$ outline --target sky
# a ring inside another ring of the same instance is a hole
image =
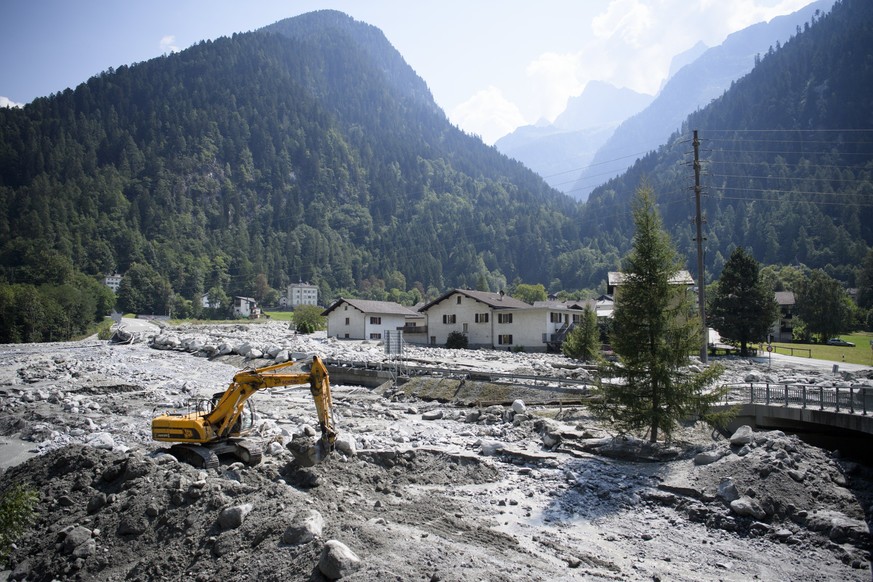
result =
[[[731,32],[800,9],[812,0],[547,0],[536,2],[529,0],[250,0],[0,0],[0,106],[15,106],[71,88],[112,67],[132,64],[184,49],[200,41],[253,30],[296,15],[322,9],[336,9],[380,29],[408,63],[428,85],[436,101],[454,124],[491,144],[520,126],[552,121],[565,109],[568,98],[579,95],[591,79],[654,95],[668,74],[672,58],[702,41],[709,46],[719,45]]]

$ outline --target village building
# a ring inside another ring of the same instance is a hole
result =
[[[248,297],[236,296],[234,298],[233,311],[234,316],[243,318],[256,319],[260,317],[261,311],[257,304],[256,300]]]
[[[772,341],[781,342],[789,342],[793,341],[794,314],[795,304],[795,296],[793,292],[789,291],[779,291],[775,293],[775,299],[779,307],[779,314],[777,320],[773,323],[770,333]]]
[[[559,350],[565,336],[579,320],[583,309],[576,304],[553,301],[539,302],[533,305],[506,295],[502,292],[497,293],[455,288],[422,307],[421,311],[427,316],[427,334],[425,339],[429,345],[444,345],[451,333],[458,332],[467,337],[468,347],[519,350],[534,352]]]
[[[612,271],[607,274],[607,294],[614,298],[619,288],[626,282],[626,273]],[[679,270],[668,282],[673,285],[684,285],[690,289],[694,287],[695,282],[689,271],[685,270]]]
[[[286,307],[295,307],[299,305],[318,305],[318,286],[307,283],[293,283],[288,285],[285,297],[283,297],[284,301],[280,302]]]
[[[380,340],[387,339],[390,332],[396,332],[404,330],[409,322],[415,323],[421,321],[420,314],[395,302],[340,298],[321,314],[327,318],[327,336],[341,339],[368,340]]]
[[[115,273],[108,275],[104,278],[104,284],[110,288],[113,292],[117,294],[123,277],[122,275]]]
[[[455,289],[445,293],[422,307],[420,311],[426,315],[428,328],[427,343],[431,345],[445,345],[451,332],[458,332],[466,335],[469,348],[498,348],[507,349],[517,345],[522,335],[520,311],[531,307],[529,304],[506,295],[502,291],[498,293],[460,289]]]

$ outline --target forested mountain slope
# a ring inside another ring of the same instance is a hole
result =
[[[584,210],[582,229],[593,234],[587,241],[597,251],[624,253],[632,232],[632,220],[627,208],[644,178],[654,187],[664,221],[692,266],[695,262],[693,223],[694,208],[691,131],[699,129],[706,245],[707,275],[717,277],[733,246],[746,246],[758,260],[768,264],[799,264],[822,269],[849,285],[854,285],[855,273],[873,239],[873,47],[873,4],[865,0],[841,0],[824,16],[760,59],[753,71],[735,83],[721,98],[689,117],[681,132],[674,135],[667,145],[639,160],[624,174],[594,191]]]
[[[757,56],[790,37],[798,27],[832,8],[833,0],[818,0],[791,14],[777,17],[768,22],[761,22],[729,35],[722,44],[709,49],[674,74],[648,107],[622,123],[595,154],[570,191],[574,197],[584,201],[596,186],[626,170],[638,153],[657,149],[681,126],[684,119],[692,112],[707,105],[722,94],[737,79],[745,75],[753,68]]]
[[[299,279],[320,284],[324,300],[343,290],[390,286],[404,289],[487,284],[495,287],[515,278],[546,283],[554,274],[556,256],[578,244],[577,206],[529,170],[453,127],[435,104],[427,87],[377,29],[330,10],[292,18],[258,31],[202,43],[175,54],[107,71],[74,88],[34,101],[21,109],[0,109],[0,264],[6,283],[43,283],[51,278],[45,265],[57,263],[88,274],[125,271],[134,263],[148,263],[171,284],[173,292],[192,300],[217,285],[230,294],[253,295],[259,273],[276,289]]]

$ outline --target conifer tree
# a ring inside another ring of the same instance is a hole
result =
[[[583,311],[580,322],[568,333],[566,338],[562,345],[562,353],[568,357],[586,361],[592,361],[598,358],[600,350],[600,339],[596,313],[590,306],[586,306]]]
[[[725,417],[712,414],[711,408],[723,395],[722,389],[707,389],[722,372],[721,366],[712,365],[700,372],[690,367],[689,355],[697,350],[700,323],[695,314],[691,296],[685,286],[673,283],[680,270],[677,254],[657,212],[651,188],[643,184],[638,190],[633,213],[636,227],[631,253],[624,259],[623,282],[615,294],[614,328],[611,343],[619,361],[603,365],[592,411],[596,416],[611,423],[622,433],[648,432],[650,442],[656,442],[661,434],[668,440],[677,423],[686,419],[699,417],[714,423],[722,421]]]
[[[748,343],[766,339],[767,333],[780,312],[772,288],[766,284],[760,276],[760,265],[748,251],[738,246],[732,253],[721,274],[709,313],[711,326],[717,330],[723,337],[740,343],[741,355],[748,355]]]

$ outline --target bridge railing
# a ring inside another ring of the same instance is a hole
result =
[[[730,390],[726,395],[726,404],[762,404],[772,406],[799,407],[862,415],[873,414],[873,388],[866,386],[832,387],[801,384],[748,383],[729,385]]]

